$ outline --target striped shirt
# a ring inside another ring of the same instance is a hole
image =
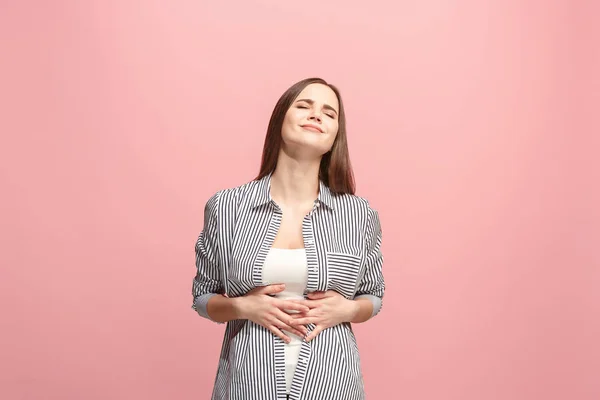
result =
[[[275,238],[282,220],[282,211],[270,196],[271,174],[262,178],[237,187],[218,191],[207,201],[204,211],[204,224],[195,246],[197,272],[192,284],[193,308],[202,316],[210,320],[206,310],[207,301],[217,293],[232,297],[241,296],[256,287],[265,285],[262,280],[262,266]],[[380,248],[382,233],[378,214],[364,198],[348,194],[335,194],[321,181],[319,185],[319,194],[310,213],[303,218],[302,231],[308,266],[307,292],[334,290],[351,300],[364,296],[373,302],[373,316],[380,312],[385,286],[382,272],[383,258]],[[284,341],[265,328],[248,320],[234,320],[227,322],[211,400],[286,400]],[[359,352],[351,323],[343,323],[324,330],[309,343],[303,341],[289,396],[293,400],[357,400],[365,398]],[[307,328],[310,333],[315,326],[310,323]]]

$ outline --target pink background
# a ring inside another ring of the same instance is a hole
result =
[[[0,302],[0,399],[209,399],[224,328],[200,319],[191,309],[191,284],[194,273],[194,244],[202,224],[203,204],[214,191],[246,182],[256,175],[268,119],[278,96],[295,81],[314,75],[323,77],[340,86],[347,106],[350,148],[360,195],[367,197],[382,214],[388,288],[383,313],[374,320],[356,327],[369,399],[451,400],[600,399],[600,233],[599,152],[600,34],[596,19],[600,8],[591,1],[372,1],[365,3],[337,1],[16,1],[0,2],[0,105],[2,214]]]

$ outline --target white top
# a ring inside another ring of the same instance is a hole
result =
[[[279,293],[274,296],[281,299],[304,299],[304,293],[307,283],[307,262],[305,249],[289,249],[271,248],[266,258],[262,272],[263,276],[263,280],[265,284],[286,284],[285,290]],[[291,340],[290,344],[284,343],[285,347],[286,389],[289,394],[293,377],[296,367],[302,343],[302,338],[292,333],[286,331],[284,332]],[[291,310],[287,313],[292,313],[295,311]]]

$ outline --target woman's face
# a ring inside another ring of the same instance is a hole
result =
[[[321,156],[331,150],[338,131],[338,122],[339,104],[336,94],[328,86],[320,84],[309,84],[296,98],[286,113],[282,127],[282,137],[285,147],[289,148],[299,146],[308,150],[312,153]]]

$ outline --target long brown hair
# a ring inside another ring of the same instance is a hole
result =
[[[325,85],[332,89],[336,95],[339,103],[338,124],[338,130],[336,138],[330,151],[323,155],[319,170],[319,179],[325,183],[333,193],[355,193],[355,186],[354,177],[350,161],[347,143],[345,112],[339,90],[333,85],[320,78],[315,77],[302,80],[291,86],[279,99],[275,106],[270,119],[263,148],[262,160],[259,174],[256,179],[260,179],[274,171],[276,167],[278,156],[282,142],[282,126],[286,113],[293,102],[306,86],[316,83]]]

